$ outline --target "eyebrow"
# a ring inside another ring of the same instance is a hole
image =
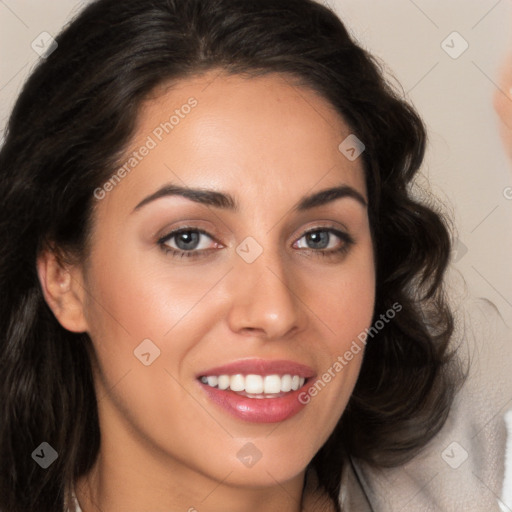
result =
[[[196,189],[168,184],[159,189],[155,192],[144,199],[135,207],[133,211],[138,210],[149,203],[164,197],[175,196],[180,196],[188,199],[194,202],[218,208],[236,211],[238,208],[236,202],[233,197],[228,194],[206,189]]]
[[[163,197],[180,196],[197,203],[218,208],[236,212],[239,208],[237,202],[234,197],[229,194],[207,189],[197,189],[169,184],[162,187],[152,194],[143,199],[134,209],[132,213],[140,209],[146,205]],[[301,199],[293,210],[301,212],[330,203],[338,199],[345,198],[352,198],[366,208],[367,202],[361,193],[349,185],[342,185],[326,189],[314,193]]]
[[[351,198],[355,200],[365,208],[367,207],[367,202],[361,193],[351,186],[346,185],[342,185],[336,187],[325,189],[307,196],[302,199],[295,208],[296,211],[304,211],[316,207],[321,206],[342,198]]]

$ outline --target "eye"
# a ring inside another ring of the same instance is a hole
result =
[[[299,238],[299,248],[304,248],[304,244],[303,246],[300,245],[300,241],[304,239],[306,248],[315,249],[325,249],[332,248],[333,244],[333,240],[332,233],[325,230],[323,231],[314,231],[306,233],[300,240]]]
[[[337,254],[346,252],[354,242],[353,238],[349,234],[333,228],[317,228],[307,232],[299,239],[295,242],[294,247],[301,249],[311,250],[322,255]]]
[[[203,230],[195,228],[180,228],[162,237],[158,242],[164,251],[172,254],[173,256],[182,257],[198,256],[201,252],[218,247],[219,244],[214,241],[213,237]]]

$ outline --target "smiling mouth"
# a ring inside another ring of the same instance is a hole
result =
[[[273,398],[279,398],[284,396],[291,392],[296,391],[303,387],[307,379],[298,375],[285,374],[281,375],[277,374],[263,376],[255,374],[247,374],[249,375],[237,374],[232,375],[225,374],[221,375],[201,376],[199,379],[202,383],[210,387],[224,391],[231,391],[241,396],[258,399]]]

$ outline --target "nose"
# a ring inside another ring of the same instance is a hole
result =
[[[289,265],[286,269],[281,257],[277,254],[266,251],[254,262],[248,263],[239,258],[235,265],[235,269],[231,273],[229,286],[231,299],[228,315],[228,323],[231,330],[239,334],[255,336],[270,340],[282,339],[305,328],[307,318],[302,301],[297,292],[297,276],[292,276],[293,270]]]

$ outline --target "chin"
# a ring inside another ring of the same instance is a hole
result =
[[[241,457],[242,460],[235,459],[227,473],[231,472],[229,479],[230,484],[242,487],[251,487],[255,488],[262,487],[275,486],[277,481],[282,484],[295,478],[299,475],[304,472],[307,466],[314,455],[308,452],[307,454],[297,454],[297,444],[294,451],[290,451],[266,450],[270,455],[267,461],[264,453],[254,451],[254,454],[247,455],[245,459]],[[252,448],[249,442],[247,452],[250,453]]]
[[[305,471],[306,467],[298,467],[276,468],[271,465],[269,466],[261,466],[258,470],[256,467],[244,469],[237,468],[229,477],[226,481],[231,485],[243,488],[251,488],[255,489],[271,487],[275,487],[277,482],[282,485],[292,480]]]

